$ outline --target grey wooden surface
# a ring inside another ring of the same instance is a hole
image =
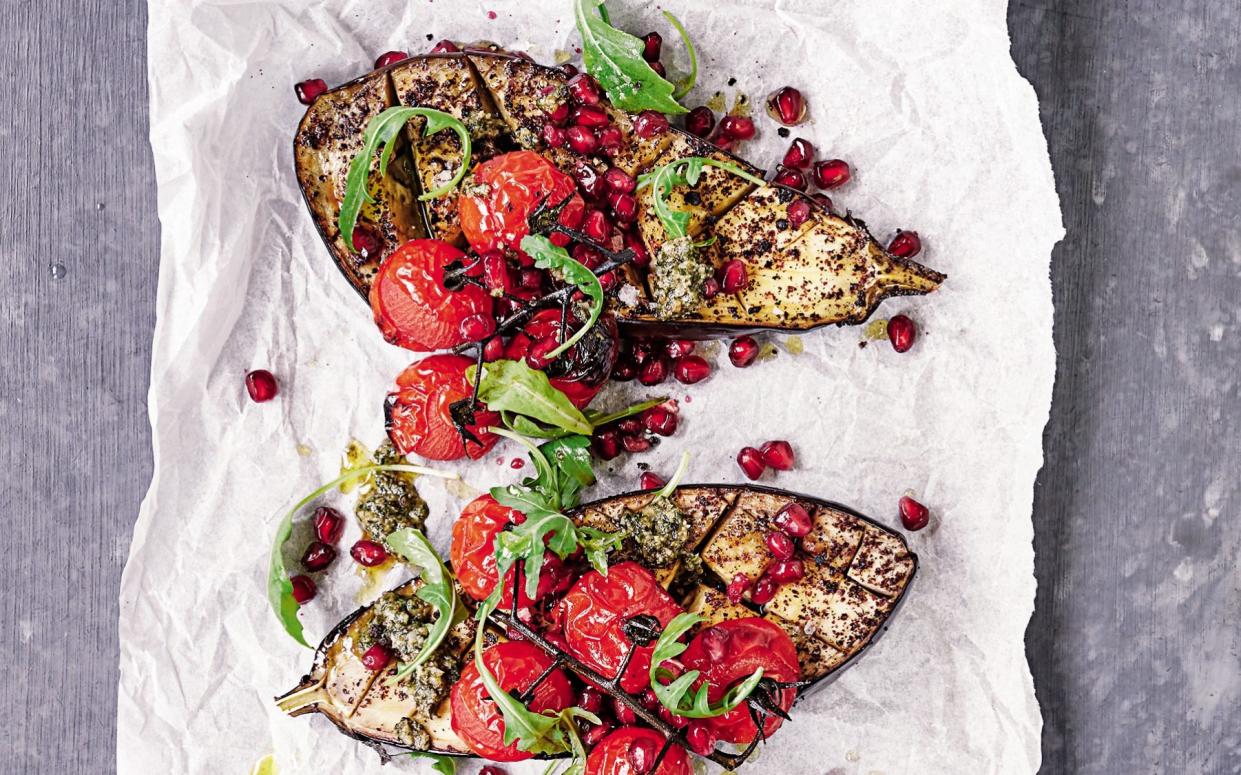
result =
[[[1241,773],[1241,600],[1238,561],[1241,457],[1241,64],[1241,7],[1217,0],[1044,0],[1011,5],[1014,57],[1039,92],[1069,233],[1053,261],[1059,374],[1035,505],[1038,599],[1028,639],[1036,686],[1046,717],[1043,773]],[[5,732],[0,737],[0,773],[106,773],[114,771],[118,584],[134,517],[152,469],[145,406],[159,239],[146,113],[145,4],[139,0],[5,0],[0,55],[7,97],[0,106],[0,157],[3,167],[0,285],[0,425],[3,429],[5,560],[16,583],[0,587],[0,648],[12,670],[0,686]]]

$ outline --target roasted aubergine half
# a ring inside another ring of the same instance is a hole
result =
[[[647,184],[637,190],[637,210],[627,240],[639,240],[652,268],[628,270],[625,283],[611,294],[611,309],[620,323],[648,334],[699,338],[732,335],[749,330],[805,330],[829,324],[856,324],[865,321],[886,297],[930,293],[946,276],[886,251],[857,219],[838,215],[803,192],[761,179],[763,171],[705,140],[669,126],[663,116],[629,115],[600,99],[597,108],[607,115],[608,142],[590,153],[578,153],[562,141],[550,146],[544,128],[569,105],[567,74],[488,46],[452,53],[417,56],[376,71],[322,95],[308,109],[294,140],[297,175],[309,210],[338,267],[364,297],[378,263],[407,239],[431,237],[464,246],[455,193],[420,203],[418,196],[450,181],[462,162],[460,140],[449,131],[423,136],[421,119],[409,122],[385,176],[373,164],[366,203],[351,245],[345,245],[337,226],[349,163],[360,148],[368,121],[389,106],[432,108],[452,114],[471,131],[474,164],[511,150],[534,150],[579,181],[588,200],[593,198],[585,183],[616,167],[636,178],[689,158],[711,160],[691,186],[686,179],[662,192],[665,206],[656,207],[657,186]],[[747,279],[742,290],[708,295],[695,293],[672,304],[668,281],[657,281],[657,268],[673,266],[690,248],[707,275],[739,261]],[[671,211],[684,220],[686,233],[670,240],[663,215]]]
[[[567,513],[576,526],[624,536],[607,557],[608,575],[572,559],[542,569],[537,596],[493,613],[481,642],[523,653],[528,676],[547,665],[540,678],[522,685],[499,664],[493,666],[505,688],[534,707],[542,693],[567,696],[562,703],[581,704],[588,684],[612,696],[614,702],[593,704],[603,722],[651,727],[665,737],[729,767],[744,760],[686,739],[694,724],[714,723],[711,740],[753,745],[772,734],[797,699],[836,674],[875,640],[902,600],[917,570],[917,559],[899,535],[840,505],[771,488],[720,485],[685,485],[665,493],[629,493],[585,504]],[[415,578],[347,617],[321,641],[308,676],[276,703],[291,715],[322,713],[344,733],[379,748],[516,760],[515,749],[478,742],[496,731],[498,717],[478,719],[480,703],[469,701],[476,619],[461,614],[430,658],[409,675],[398,677],[398,658],[385,665],[366,664],[368,650],[378,642],[398,656],[418,650],[427,629],[429,609],[415,595],[421,582]],[[773,716],[756,716],[743,704],[730,715],[672,725],[649,705],[651,642],[674,617],[687,613],[700,617],[683,636],[690,642],[679,660],[709,678],[724,670],[736,670],[725,681],[736,681],[759,665],[768,666],[768,693],[760,682],[748,702],[766,703]],[[452,584],[471,611],[487,590],[478,587],[485,570],[478,551],[492,551],[478,526],[505,529],[505,509],[486,495],[469,505],[454,528]],[[793,536],[787,552],[775,552],[767,535]],[[584,727],[587,748],[600,745]],[[778,660],[782,648],[788,664],[782,673]],[[753,720],[766,719],[760,735]],[[557,685],[544,692],[538,680]],[[560,710],[547,698],[545,709]],[[623,705],[635,715],[625,720]]]

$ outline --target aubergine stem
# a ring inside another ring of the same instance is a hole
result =
[[[277,699],[276,703],[278,708],[286,714],[290,714],[329,698],[325,688],[325,678],[317,682],[301,689],[297,689],[284,696]]]
[[[884,257],[879,261],[881,268],[876,277],[876,286],[888,295],[904,295],[927,294],[937,289],[947,276],[912,261],[877,250]]]

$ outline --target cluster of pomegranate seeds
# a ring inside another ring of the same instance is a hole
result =
[[[355,562],[366,567],[375,567],[384,563],[388,557],[388,553],[384,546],[376,541],[361,539],[354,543],[350,550],[351,555]]]
[[[693,109],[687,114],[685,124],[686,131],[698,137],[705,138],[710,135],[716,124],[715,115],[709,107],[700,106]]]
[[[929,510],[926,506],[909,496],[903,496],[899,501],[899,511],[902,524],[908,531],[917,531],[926,527],[929,522]]]
[[[765,536],[765,544],[776,561],[753,584],[743,572],[735,575],[725,590],[731,602],[740,602],[748,592],[751,602],[763,606],[772,599],[780,586],[797,581],[806,575],[804,561],[795,558],[798,540],[809,534],[812,525],[810,515],[803,506],[795,502],[784,506],[772,520],[777,529],[769,531]]]
[[[656,437],[666,437],[674,434],[679,424],[679,406],[675,400],[670,400],[644,411],[636,417],[628,417],[602,427],[596,430],[592,443],[595,454],[603,460],[612,460],[623,451],[632,454],[648,451],[656,442]]]
[[[409,54],[406,52],[394,50],[382,54],[375,60],[374,69],[380,69],[405,60],[409,58]]]
[[[904,353],[911,349],[916,339],[917,333],[916,324],[906,315],[900,314],[889,319],[887,326],[887,332],[889,340],[894,350],[899,353]]]
[[[787,126],[797,125],[805,120],[807,113],[807,107],[805,98],[799,90],[789,86],[778,89],[767,97],[766,108],[769,115],[778,122]]]
[[[301,104],[310,105],[320,96],[328,90],[326,82],[322,79],[310,79],[297,83],[294,87],[296,96]]]
[[[779,471],[791,470],[795,463],[795,455],[791,446],[786,440],[773,440],[764,443],[760,448],[748,446],[741,449],[737,456],[737,461],[744,474],[751,480],[756,480],[760,478],[767,468]]]
[[[893,255],[904,258],[911,258],[921,253],[922,245],[919,234],[915,231],[899,230],[886,249]]]
[[[364,653],[361,660],[365,668],[373,672],[378,672],[383,670],[390,662],[392,658],[392,652],[386,647],[381,644],[375,644]]]
[[[266,370],[259,369],[249,372],[245,377],[245,385],[250,398],[257,403],[267,402],[276,396],[278,392],[278,385],[276,379],[272,373]]]
[[[729,349],[729,359],[735,367],[742,368],[750,366],[755,360],[759,352],[759,345],[753,337],[747,335],[739,337],[732,342]]]
[[[306,604],[315,597],[317,590],[315,582],[308,576],[299,574],[290,578],[292,589],[292,595],[295,601],[300,605]]]

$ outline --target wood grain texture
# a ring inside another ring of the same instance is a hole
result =
[[[1069,233],[1053,262],[1059,371],[1035,509],[1039,596],[1029,632],[1029,652],[1046,718],[1043,773],[1229,773],[1241,770],[1238,558],[1241,455],[1241,304],[1241,89],[1241,8],[1228,1],[1015,2],[1010,10],[1014,57],[1039,92]],[[0,588],[0,646],[17,667],[0,686],[0,706],[10,721],[0,741],[0,773],[109,773],[114,771],[118,583],[133,521],[151,473],[145,404],[160,233],[147,132],[144,3],[139,0],[9,0],[0,30],[0,69],[10,94],[0,107],[0,154],[3,179],[0,282],[0,427],[4,427],[3,505],[11,526],[5,558],[16,581]],[[64,279],[52,280],[53,263],[65,266]]]

